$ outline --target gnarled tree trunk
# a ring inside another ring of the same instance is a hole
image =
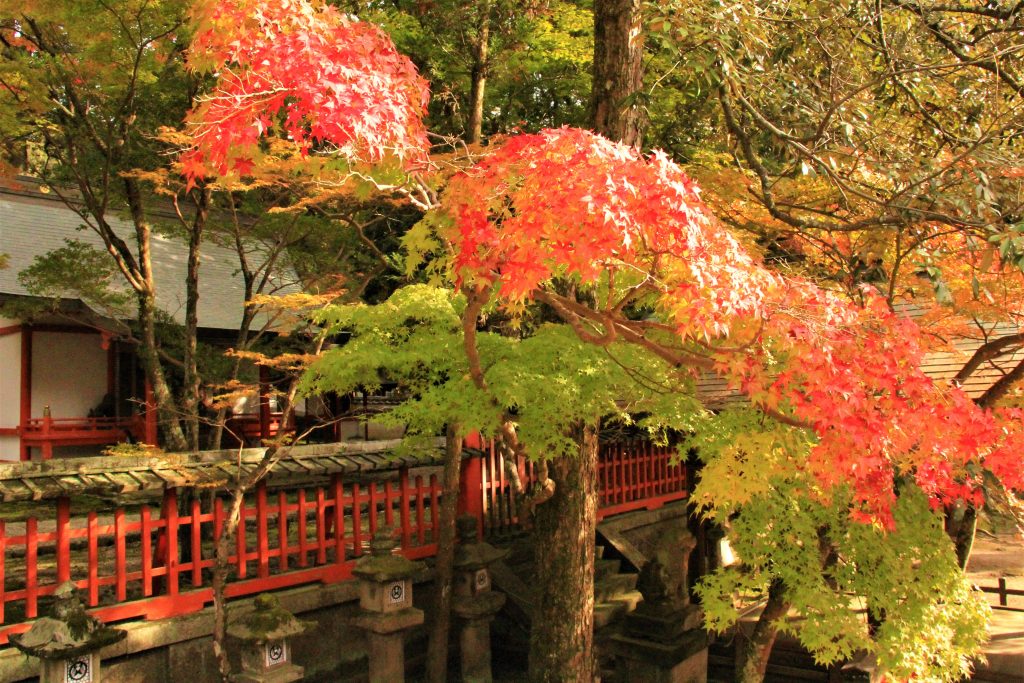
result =
[[[748,640],[736,642],[736,667],[735,680],[744,683],[759,683],[764,680],[773,645],[778,633],[776,621],[785,616],[790,607],[784,596],[785,588],[780,580],[776,579],[771,582],[768,593],[768,599],[751,635]]]
[[[532,616],[529,668],[529,679],[535,682],[590,682],[594,675],[593,637],[594,579],[594,535],[596,530],[598,437],[595,426],[581,428],[579,457],[560,457],[550,462],[549,475],[555,482],[554,496],[536,508],[534,519],[535,583],[538,588],[536,607]]]

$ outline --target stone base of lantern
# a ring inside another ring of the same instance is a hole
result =
[[[708,671],[708,642],[706,632],[695,628],[673,638],[671,642],[665,642],[632,634],[619,635],[612,639],[620,675],[623,680],[656,683],[706,683]]]
[[[290,683],[294,681],[302,680],[304,673],[304,668],[290,663],[285,663],[263,671],[244,671],[240,674],[236,674],[232,679],[235,683]]]
[[[40,683],[62,683],[80,681],[88,681],[92,683],[100,683],[102,679],[100,671],[100,658],[96,652],[64,660],[41,660]]]
[[[370,683],[396,683],[404,680],[405,673],[404,656],[404,632],[424,622],[424,611],[414,608],[408,608],[399,611],[388,613],[364,613],[354,618],[352,624],[365,631],[368,643],[369,679]]]
[[[462,621],[460,636],[460,654],[462,679],[463,683],[492,683],[492,668],[490,623],[506,601],[506,594],[487,591],[474,597],[457,597],[453,604],[453,611]]]

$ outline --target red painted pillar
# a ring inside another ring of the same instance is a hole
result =
[[[147,377],[144,384],[145,398],[145,418],[144,435],[143,440],[146,444],[155,446],[158,445],[158,434],[157,411],[151,383]]]
[[[29,448],[23,442],[31,415],[31,386],[32,364],[32,327],[24,325],[21,332],[21,366],[20,389],[20,424],[19,431],[21,438],[20,456],[21,460],[30,460]]]
[[[458,515],[468,514],[478,518],[478,538],[483,538],[484,523],[483,492],[482,479],[483,475],[482,458],[477,455],[463,456],[460,469],[460,482],[458,508]]]
[[[113,343],[109,335],[103,334],[101,337],[101,346],[107,353],[107,393],[113,398],[115,397],[116,387],[116,354],[117,352],[115,343]],[[115,402],[115,417],[116,416],[116,400]]]
[[[259,429],[261,441],[270,437],[270,423],[269,378],[267,368],[261,365],[259,368]]]

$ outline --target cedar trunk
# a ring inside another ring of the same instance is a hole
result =
[[[482,139],[482,125],[486,84],[488,69],[488,62],[490,23],[490,2],[481,2],[479,6],[479,17],[476,43],[474,47],[473,65],[471,71],[471,87],[469,109],[469,118],[467,128],[469,144],[479,144]]]
[[[597,497],[596,482],[598,441],[596,429],[588,426],[582,430],[579,457],[563,457],[551,460],[549,474],[556,486],[554,495],[536,509],[534,527],[536,604],[532,617],[529,662],[529,679],[534,682],[592,681],[594,674],[593,638],[594,578],[594,540],[596,528]]]
[[[443,493],[439,521],[439,535],[436,559],[435,593],[433,620],[430,631],[427,658],[427,682],[432,683],[445,683],[448,679],[447,672],[449,635],[451,620],[451,604],[456,528],[457,504],[458,503],[462,454],[462,439],[457,425],[449,425],[446,434],[446,445],[443,475]]]
[[[775,578],[770,585],[766,604],[749,639],[745,641],[737,641],[735,662],[736,668],[735,679],[741,683],[759,683],[764,680],[773,645],[778,633],[776,622],[787,614],[790,606],[784,596],[785,590],[781,581]]]
[[[642,91],[644,39],[641,20],[640,0],[594,0],[594,54],[592,74],[591,123],[594,130],[610,139],[639,148],[642,141],[643,111],[638,98]]]

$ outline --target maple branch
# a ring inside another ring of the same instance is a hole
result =
[[[649,339],[641,332],[634,329],[633,324],[642,327],[651,325],[646,321],[631,321],[624,319],[607,317],[573,300],[545,290],[539,289],[533,291],[534,297],[552,306],[562,319],[572,326],[572,315],[611,327],[616,335],[628,342],[644,347],[655,355],[670,363],[674,367],[699,367],[710,369],[714,367],[714,361],[707,357],[694,354],[681,349],[675,349]],[[570,314],[569,318],[563,318],[562,309]],[[581,338],[587,342],[586,337]]]
[[[1024,360],[1021,360],[1012,370],[1001,378],[985,391],[983,395],[976,399],[976,403],[983,408],[990,408],[1008,393],[1011,388],[1024,377]]]
[[[982,344],[955,375],[952,381],[958,385],[962,385],[981,365],[1002,355],[1008,351],[1024,344],[1024,333],[1019,333],[998,338]]]

